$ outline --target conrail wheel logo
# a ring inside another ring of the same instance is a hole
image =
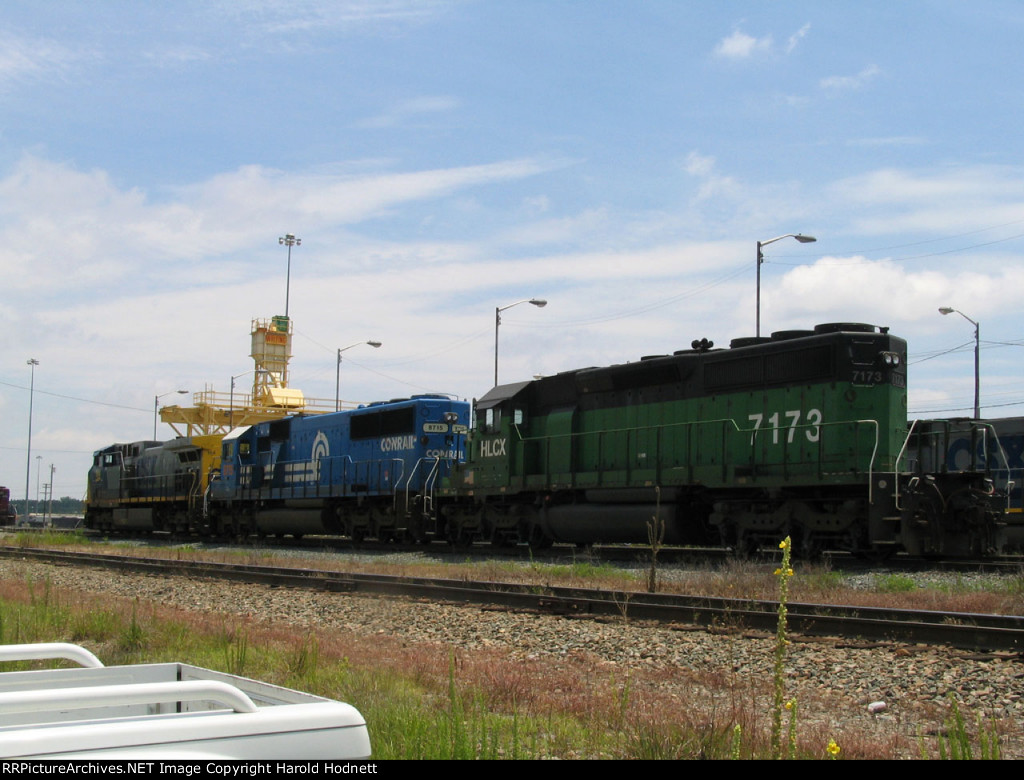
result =
[[[321,430],[316,436],[313,443],[311,453],[311,459],[314,463],[323,458],[329,457],[329,443],[325,434]]]

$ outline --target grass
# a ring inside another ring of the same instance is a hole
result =
[[[479,759],[604,758],[621,759],[766,758],[778,754],[769,741],[770,683],[727,669],[679,669],[648,673],[596,665],[588,658],[552,660],[516,657],[497,650],[466,651],[442,644],[409,644],[402,637],[326,631],[187,611],[152,602],[86,595],[53,587],[48,580],[17,582],[0,580],[0,642],[71,641],[85,645],[109,665],[149,662],[183,661],[355,703],[369,723],[374,756],[380,759]],[[827,738],[834,736],[842,748],[842,758],[891,758],[893,747],[858,734],[823,734],[797,723],[795,707],[785,709],[785,756],[827,758]],[[988,757],[999,755],[996,724],[975,723],[950,707],[947,727],[920,744],[933,755]],[[665,686],[669,674],[677,684],[681,675],[690,682],[687,699],[679,698],[679,686]],[[28,662],[15,668],[30,668],[40,662]]]
[[[909,593],[917,590],[917,584],[913,577],[901,574],[889,574],[876,577],[876,588],[883,593]]]
[[[612,730],[592,729],[572,713],[537,707],[522,675],[462,655],[450,647],[414,650],[389,647],[382,664],[380,641],[338,643],[337,637],[280,628],[261,630],[238,624],[225,625],[211,616],[189,614],[143,603],[126,606],[83,602],[58,593],[45,582],[6,583],[0,601],[0,642],[71,641],[89,646],[109,665],[180,660],[356,703],[372,727],[373,749],[377,759],[421,759],[627,757],[629,740]],[[56,663],[20,662],[4,669],[27,669]]]
[[[450,646],[406,643],[401,636],[370,636],[255,623],[245,618],[195,614],[153,603],[70,596],[41,581],[18,583],[0,581],[0,642],[71,641],[87,645],[108,664],[184,661],[355,703],[369,723],[376,758],[765,758],[779,755],[781,743],[772,744],[772,723],[776,711],[788,720],[775,726],[789,757],[834,758],[827,747],[834,736],[843,759],[914,756],[913,737],[885,739],[859,732],[832,734],[809,722],[797,722],[795,700],[791,709],[773,710],[771,682],[749,676],[740,661],[730,668],[637,672],[594,666],[590,659],[523,659],[499,650],[464,651]],[[871,589],[851,589],[844,574],[825,566],[793,565],[796,577],[788,578],[787,599],[925,607],[953,611],[1021,611],[1024,577],[1001,578],[995,587],[960,577],[952,584],[921,587],[908,575],[877,575]],[[552,585],[600,587],[631,591],[644,589],[645,571],[625,572],[612,565],[584,558],[562,565],[500,561],[472,562],[441,568],[438,564],[356,565],[338,555],[337,569],[379,571],[408,576],[440,576]],[[936,709],[920,749],[935,757],[999,757],[998,725],[958,711],[951,701],[944,710]],[[661,580],[659,588],[743,598],[780,599],[773,565],[734,561],[702,568],[673,583]],[[154,554],[181,559],[274,560],[263,547],[228,555],[212,555],[189,547],[130,549],[129,554]],[[56,534],[57,545],[81,544],[81,540]],[[811,703],[800,701],[801,720],[810,718]],[[293,564],[327,568],[320,559]],[[689,686],[688,699],[672,692]],[[38,534],[30,536],[33,547],[41,544]],[[620,623],[629,626],[626,605]],[[669,685],[659,675],[674,675]]]

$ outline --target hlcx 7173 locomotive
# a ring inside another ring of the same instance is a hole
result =
[[[581,369],[494,388],[476,402],[471,427],[468,404],[444,399],[420,399],[319,416],[295,417],[231,431],[194,481],[194,497],[185,509],[192,531],[211,533],[337,533],[357,538],[445,538],[458,544],[647,543],[650,528],[669,544],[715,544],[748,551],[789,536],[807,553],[830,549],[876,554],[902,550],[916,554],[979,555],[1022,544],[1021,514],[1008,513],[1008,496],[1021,466],[1008,460],[993,424],[982,421],[907,421],[906,341],[870,324],[836,323],[759,338],[735,339],[727,350],[696,340],[691,349],[610,367]],[[90,509],[86,525],[101,526],[127,516],[118,496],[109,495],[110,508]],[[101,467],[95,464],[90,483],[102,483]]]
[[[448,532],[464,539],[502,537],[516,541],[644,542],[653,517],[663,526],[666,543],[721,544],[741,550],[776,544],[788,534],[806,552],[828,549],[881,553],[901,549],[914,553],[974,554],[996,550],[1007,544],[1006,497],[979,459],[954,472],[943,454],[952,442],[942,422],[919,422],[907,429],[906,343],[883,328],[841,322],[817,326],[813,331],[785,331],[768,338],[735,339],[726,351],[702,339],[692,349],[617,366],[577,370],[529,382],[496,387],[476,403],[476,424],[466,462],[456,468],[444,494]],[[989,426],[971,422],[974,437],[998,448]]]

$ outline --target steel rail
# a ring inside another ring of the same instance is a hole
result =
[[[618,616],[622,618],[772,632],[777,626],[779,604],[774,601],[603,590],[356,573],[245,564],[188,561],[0,546],[0,556],[64,565],[101,567],[152,574],[197,577],[337,592],[359,593],[477,604],[581,617]],[[787,603],[787,626],[795,634],[949,646],[979,651],[1024,653],[1024,616],[978,614],[791,602]]]

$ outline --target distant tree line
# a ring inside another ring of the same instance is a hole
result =
[[[28,500],[28,507],[29,514],[43,514],[49,511],[54,515],[79,515],[84,514],[84,502],[80,499],[65,496],[58,499],[53,499],[52,503],[46,500]],[[11,503],[20,516],[25,510],[25,501],[12,499]]]

